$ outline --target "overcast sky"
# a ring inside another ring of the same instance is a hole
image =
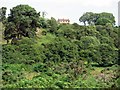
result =
[[[15,5],[23,4],[27,4],[31,6],[37,10],[39,12],[46,11],[48,13],[46,17],[48,18],[53,17],[57,19],[60,18],[69,18],[72,24],[74,22],[79,23],[79,17],[82,16],[83,13],[88,12],[93,12],[97,13],[104,12],[108,12],[113,13],[114,17],[115,15],[116,21],[116,25],[118,21],[118,1],[120,0],[0,0],[0,7],[7,7],[8,11],[7,9],[7,14],[9,13],[9,9],[12,9],[10,8],[17,6]]]

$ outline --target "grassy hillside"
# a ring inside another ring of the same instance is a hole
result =
[[[57,88],[61,89],[68,88],[109,88],[115,90],[120,88],[120,76],[119,74],[120,70],[118,67],[120,66],[119,55],[119,46],[118,39],[119,39],[118,35],[119,27],[115,26],[115,19],[112,13],[102,12],[104,13],[99,13],[87,12],[82,15],[78,20],[85,25],[80,25],[76,23],[70,24],[61,24],[52,17],[51,19],[47,19],[42,15],[35,10],[35,9],[28,5],[18,5],[11,9],[8,17],[6,17],[6,7],[0,8],[2,18],[0,18],[3,24],[0,23],[0,28],[1,38],[5,40],[1,41],[0,40],[0,44],[2,44],[2,79],[0,82],[2,82],[3,86],[2,88],[51,88],[49,89]]]
[[[79,51],[79,48],[83,48],[78,44],[82,43],[77,41],[82,41],[82,38],[74,40],[76,39],[74,38],[78,38],[80,34],[74,34],[70,34],[72,30],[69,30],[69,26],[71,29],[71,24],[70,26],[66,25],[68,29],[65,28],[66,32],[69,32],[67,37],[63,32],[59,32],[60,28],[58,31],[55,35],[49,32],[45,33],[47,34],[38,33],[39,37],[28,39],[30,38],[24,38],[21,40],[15,45],[7,44],[9,45],[3,45],[3,88],[62,88],[111,88],[109,87],[114,88],[119,87],[119,80],[120,82],[118,71],[119,73],[119,71],[117,63],[111,64],[109,63],[104,65],[108,65],[103,67],[99,62],[99,61],[95,61],[93,60],[89,62],[88,57],[84,56],[81,55],[83,51]],[[93,42],[94,43],[93,46],[95,47],[94,45],[98,45],[98,43],[96,43],[96,39],[92,38],[93,41],[89,41],[89,42],[91,46]],[[82,29],[75,30],[77,31],[72,31],[72,33],[75,32],[79,33],[78,32],[78,31],[82,32]],[[96,59],[97,57],[92,56],[92,59]],[[88,39],[83,39],[84,42],[88,41],[86,40]],[[41,28],[42,32],[46,30]],[[88,27],[89,30],[92,27]],[[87,48],[88,51],[91,48]],[[96,31],[92,30],[95,31],[91,33],[95,33]],[[58,36],[58,33],[60,35],[62,36]],[[97,31],[97,34],[100,31]],[[85,51],[85,47],[83,47],[84,49]],[[61,28],[64,29],[62,26]],[[103,41],[100,42],[103,43]],[[78,54],[80,55],[75,55]],[[98,59],[99,60],[99,56]]]

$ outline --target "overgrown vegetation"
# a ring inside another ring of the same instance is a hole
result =
[[[3,63],[2,68],[3,72],[2,78],[3,88],[62,88],[119,88],[120,82],[119,71],[119,58],[118,53],[119,49],[118,38],[118,29],[120,29],[113,24],[115,23],[114,16],[110,13],[105,13],[95,14],[91,12],[82,15],[79,20],[85,24],[85,26],[79,25],[77,23],[71,24],[61,24],[56,21],[53,17],[51,19],[47,19],[41,16],[37,13],[35,9],[27,5],[18,5],[12,9],[9,17],[5,18],[5,12],[6,8],[2,8],[1,16],[2,16],[1,21],[5,28],[3,35],[5,40],[7,40],[7,44],[2,44],[3,48],[2,53],[2,61]]]

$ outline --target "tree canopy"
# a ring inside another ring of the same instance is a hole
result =
[[[107,12],[99,13],[87,12],[83,14],[79,19],[79,21],[84,23],[84,25],[89,24],[102,25],[107,25],[105,24],[109,23],[113,25],[115,24],[115,18],[112,13],[105,13]]]
[[[1,9],[0,7],[0,22],[4,23],[4,22],[6,18],[6,12],[7,8],[6,7],[2,7]]]
[[[33,37],[35,34],[36,28],[38,25],[39,12],[38,14],[37,11],[33,8],[28,5],[19,5],[15,7],[13,7],[10,11],[10,13],[8,17],[8,25],[7,25],[4,33],[5,37],[6,40],[14,38],[20,39],[22,36],[27,37]]]

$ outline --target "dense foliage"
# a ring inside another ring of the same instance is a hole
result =
[[[16,39],[14,38],[19,39],[23,36],[26,37],[31,37],[35,36],[36,28],[38,25],[39,12],[38,14],[35,9],[27,5],[19,5],[15,7],[12,7],[14,8],[10,10],[10,12],[8,19],[7,17],[8,20],[5,31],[4,32],[5,39],[7,40],[11,39],[14,40]]]
[[[0,7],[0,22],[1,22],[5,24],[6,16],[5,17],[7,8],[6,7],[2,7],[1,9]]]
[[[118,69],[119,65],[118,51],[119,47],[118,40],[118,27],[114,27],[114,16],[109,13],[102,13],[95,15],[91,12],[84,15],[79,20],[85,23],[87,22],[91,25],[86,26],[78,25],[77,23],[71,24],[61,24],[56,21],[53,17],[51,19],[47,19],[43,17],[39,17],[38,13],[31,7],[27,5],[20,5],[15,7],[11,10],[11,14],[8,18],[8,23],[4,32],[6,33],[6,30],[8,30],[7,35],[9,34],[14,36],[13,33],[17,36],[21,35],[22,37],[12,44],[12,41],[6,44],[3,44],[2,58],[3,64],[2,71],[3,69],[3,87],[6,88],[63,88],[110,88],[114,87],[115,88],[120,87],[120,78],[118,73],[120,70]],[[29,33],[33,32],[30,30],[34,29],[34,34],[36,30],[36,27],[42,27],[36,32],[37,36],[31,37],[27,36],[25,32]],[[92,19],[99,16],[99,20],[98,18],[96,22]],[[21,25],[23,27],[16,28],[17,25]],[[11,36],[8,39],[12,40]],[[19,12],[15,12],[18,10]],[[93,23],[95,24],[90,24]]]
[[[89,24],[102,25],[106,25],[107,23],[111,23],[113,26],[115,23],[115,18],[112,13],[105,13],[107,12],[99,13],[87,12],[83,14],[84,15],[80,17],[79,21],[84,23],[84,25]]]

